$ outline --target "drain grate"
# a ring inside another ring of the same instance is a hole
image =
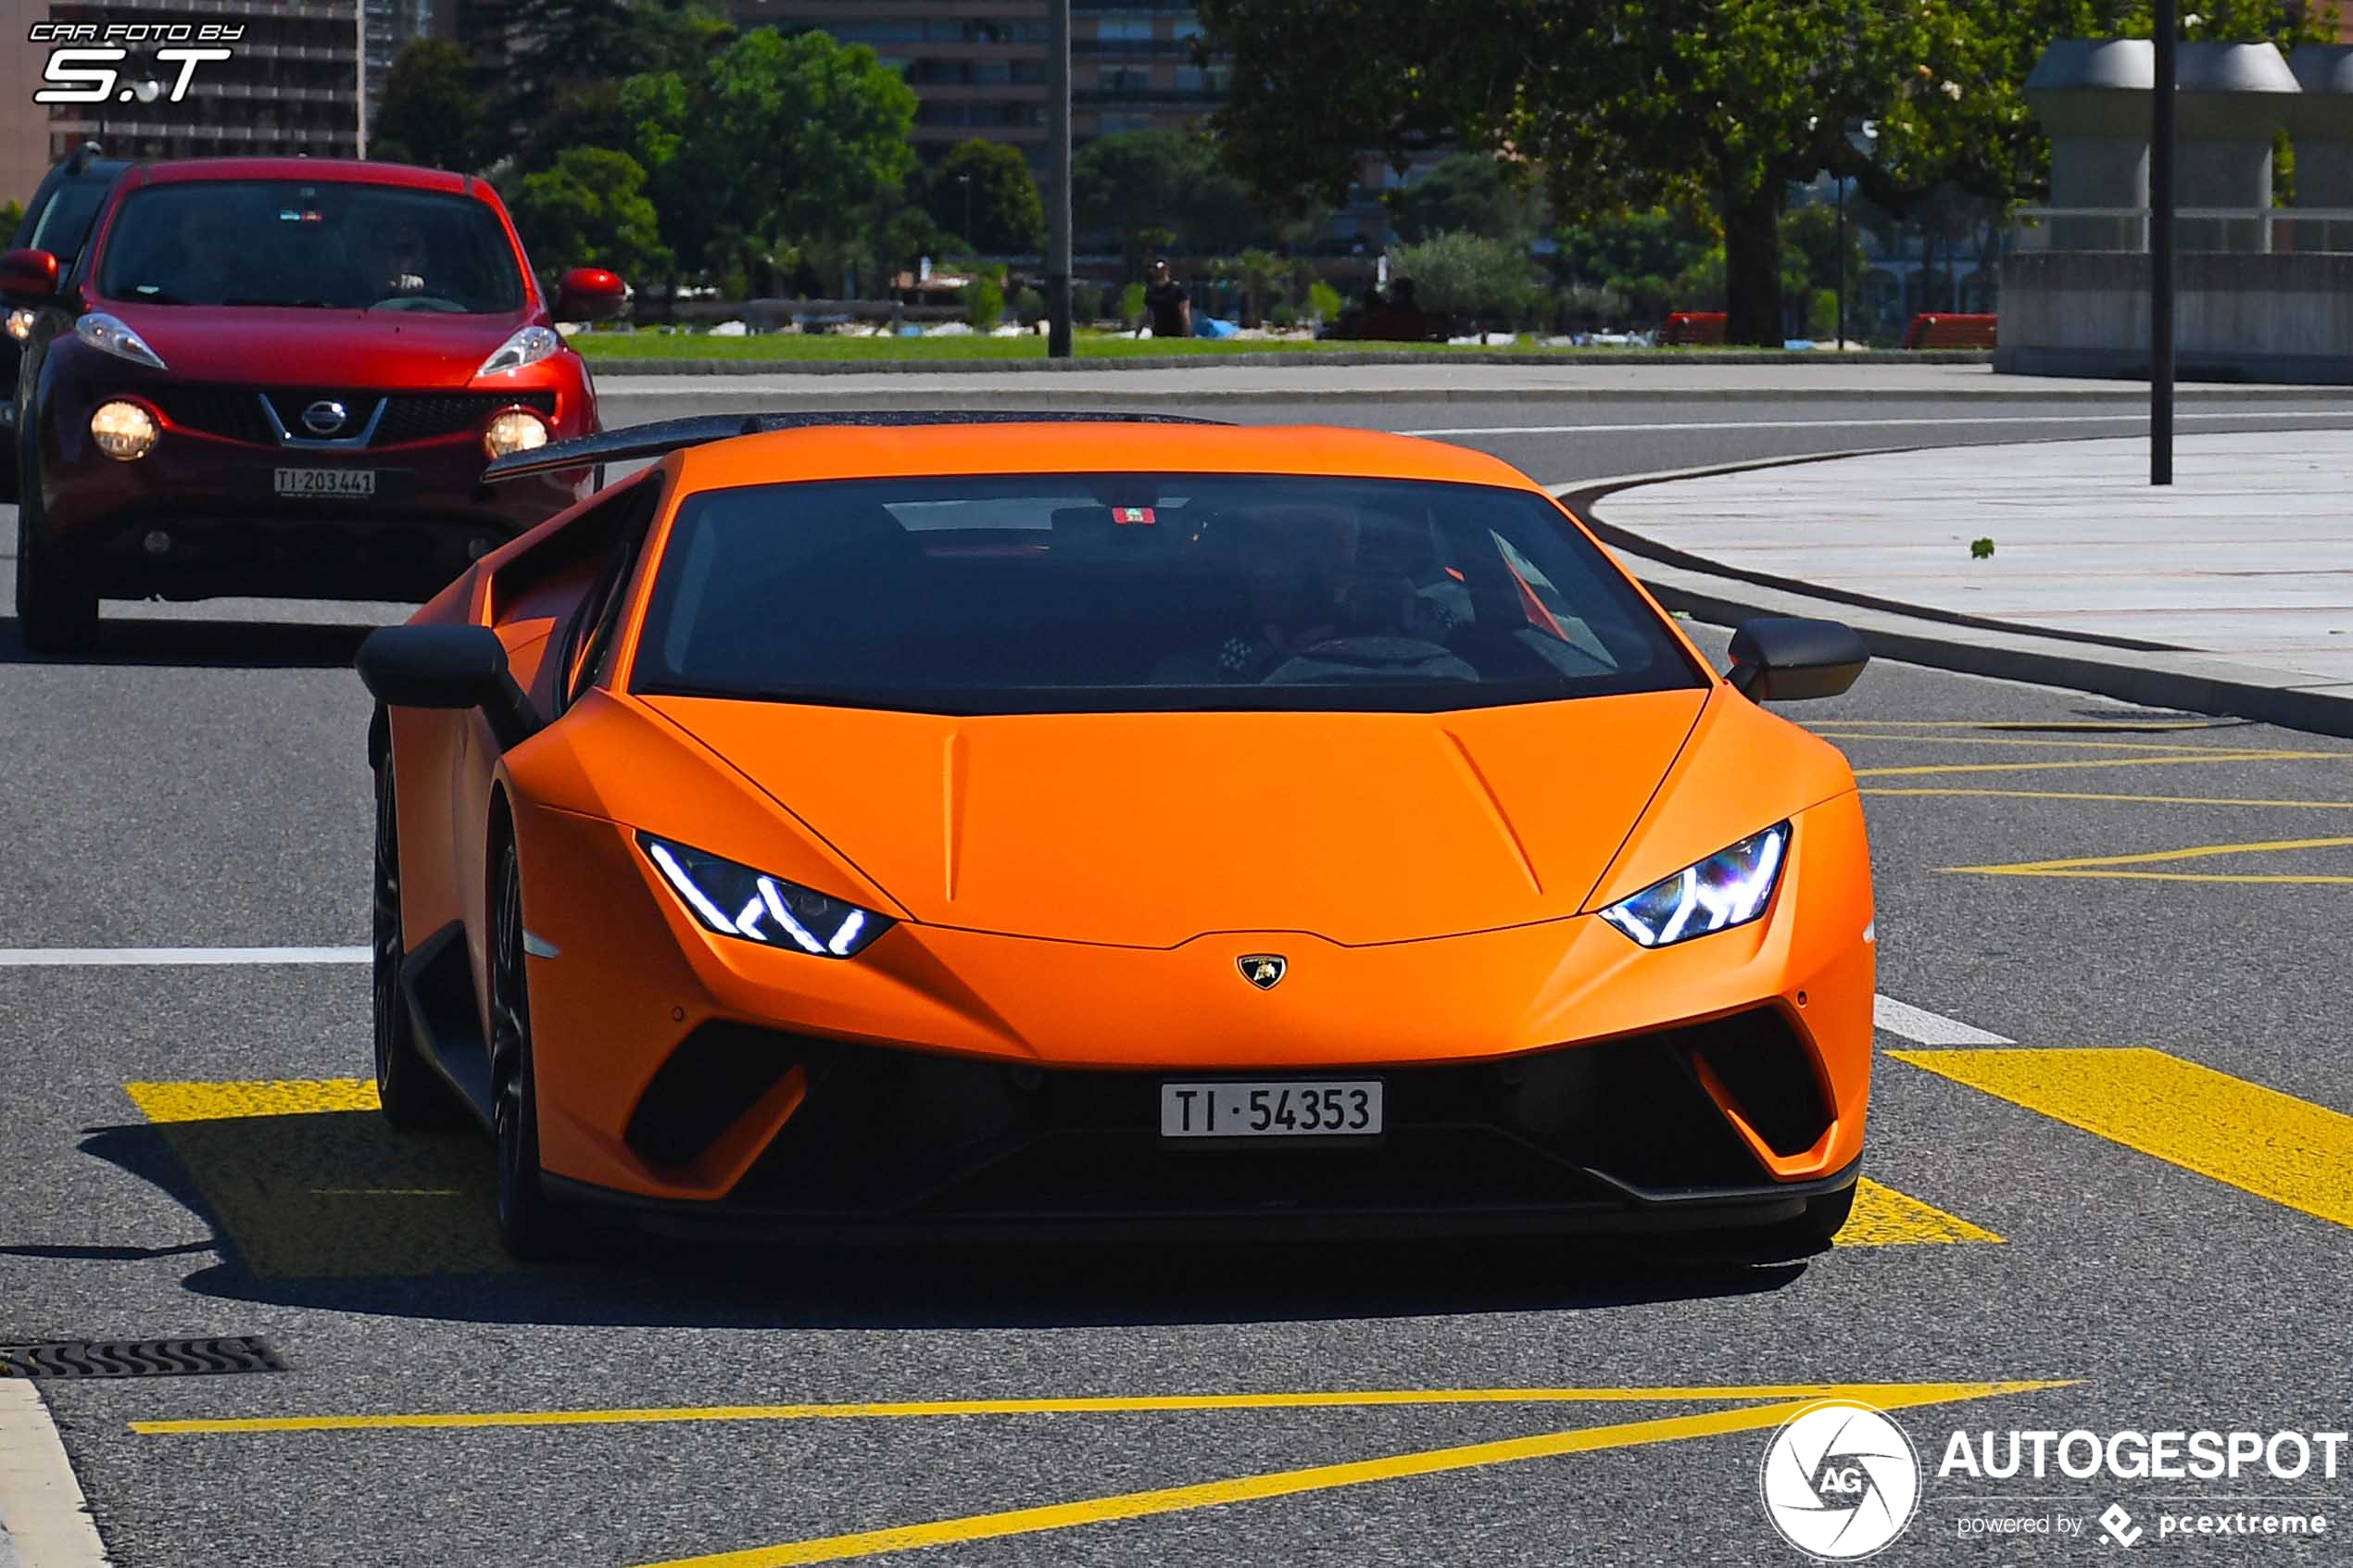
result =
[[[0,1376],[42,1379],[140,1377],[283,1371],[283,1365],[264,1339],[257,1336],[108,1341],[80,1340],[0,1346]]]

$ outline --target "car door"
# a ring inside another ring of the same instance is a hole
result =
[[[557,722],[581,688],[594,659],[602,656],[648,530],[659,511],[667,472],[656,469],[616,486],[523,555],[502,564],[491,585],[492,626],[509,645],[511,670],[544,722]],[[461,715],[449,800],[452,869],[477,982],[487,973],[488,911],[487,844],[491,800],[503,751],[479,710]]]

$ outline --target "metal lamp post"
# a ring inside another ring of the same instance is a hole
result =
[[[2178,22],[2176,0],[2155,0],[2153,10],[2155,67],[2149,168],[2151,215],[2149,244],[2151,276],[2150,359],[2150,482],[2153,486],[2171,486],[2173,475],[2175,189],[2174,184]]]
[[[963,236],[967,245],[978,249],[972,233],[972,182],[970,173],[958,175],[957,180],[963,191]]]
[[[1050,84],[1049,99],[1051,172],[1048,202],[1049,245],[1047,269],[1050,358],[1069,358],[1073,354],[1072,273],[1071,0],[1051,0]]]

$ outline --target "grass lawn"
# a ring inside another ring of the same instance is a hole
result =
[[[589,359],[714,359],[775,361],[813,360],[879,361],[1045,358],[1048,341],[1043,336],[850,337],[824,334],[775,333],[737,337],[640,331],[634,332],[581,332],[569,341]],[[1360,351],[1451,352],[1448,345],[1338,342],[1299,339],[1270,340],[1140,339],[1123,333],[1080,332],[1073,344],[1077,358],[1192,355],[1215,356],[1239,353]]]

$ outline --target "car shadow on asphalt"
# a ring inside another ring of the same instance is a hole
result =
[[[155,619],[105,620],[101,623],[94,649],[60,655],[36,654],[26,648],[17,619],[0,616],[0,665],[129,666],[213,668],[351,668],[360,642],[374,627],[363,624]]]
[[[530,1269],[507,1261],[490,1226],[488,1148],[474,1133],[392,1136],[372,1112],[311,1118],[254,1118],[87,1129],[80,1151],[152,1185],[210,1226],[213,1262],[182,1281],[189,1292],[220,1299],[381,1315],[538,1325],[751,1328],[1031,1328],[1350,1320],[1592,1309],[1769,1293],[1803,1277],[1803,1263],[1749,1264],[1589,1239],[1286,1245],[1202,1243],[831,1248],[702,1243],[585,1233],[578,1261]],[[125,1236],[119,1249],[125,1258],[165,1256]]]

